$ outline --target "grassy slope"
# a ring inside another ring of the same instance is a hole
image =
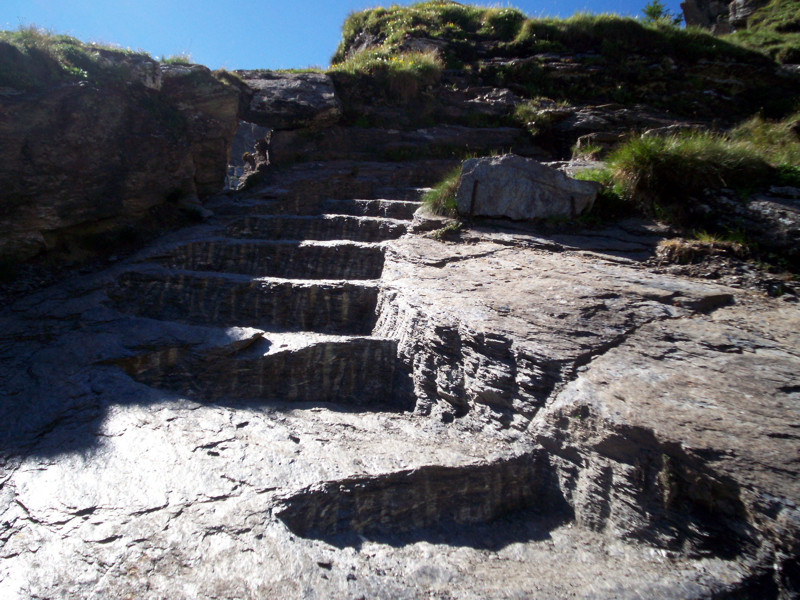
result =
[[[353,55],[361,44],[368,41],[372,48],[388,54],[396,51],[406,37],[447,40],[450,61],[467,60],[474,57],[475,46],[480,43],[489,44],[497,55],[520,56],[546,52],[595,52],[614,59],[633,52],[695,60],[706,58],[753,59],[752,52],[698,29],[681,29],[660,23],[648,25],[638,20],[609,14],[595,15],[580,13],[566,19],[529,19],[517,9],[485,8],[457,4],[445,1],[431,1],[404,7],[377,8],[351,14],[343,25],[342,40],[332,59],[334,65]]]
[[[774,0],[760,9],[749,19],[747,29],[726,36],[728,40],[763,52],[778,62],[787,63],[800,63],[800,0]]]
[[[133,64],[152,60],[147,54],[92,44],[86,44],[70,36],[53,34],[31,27],[27,27],[14,31],[0,31],[0,86],[26,90],[43,89],[53,84],[88,80],[124,80]]]
[[[392,70],[392,59],[410,65],[405,75],[414,74],[414,63],[423,64],[417,57],[411,57],[409,40],[434,40],[444,68],[457,69],[481,84],[507,88],[526,98],[546,97],[576,103],[600,103],[643,104],[696,118],[743,118],[761,110],[772,116],[782,116],[795,109],[783,89],[791,85],[776,78],[772,59],[730,38],[718,38],[703,30],[678,28],[664,23],[647,24],[639,20],[611,15],[593,15],[580,13],[566,19],[530,19],[516,9],[475,7],[444,1],[428,1],[404,7],[377,8],[351,14],[344,24],[341,42],[332,60],[332,73],[380,75]],[[428,77],[417,76],[421,88],[436,82],[437,69],[428,68]],[[375,96],[358,92],[352,94],[353,98]]]

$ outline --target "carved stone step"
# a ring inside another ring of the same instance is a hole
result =
[[[270,215],[284,214],[286,211],[282,202],[276,199],[241,199],[237,198],[234,202],[227,201],[210,207],[216,215],[229,216]]]
[[[424,528],[449,527],[465,524],[488,522],[510,512],[536,507],[544,511],[557,512],[564,507],[563,496],[549,482],[545,466],[535,453],[487,463],[453,467],[431,466],[374,476],[358,477],[326,482],[303,490],[282,500],[277,516],[296,534],[305,537],[324,538],[341,534],[389,536]]]
[[[155,259],[162,265],[174,268],[198,271],[212,271],[236,273],[262,277],[313,279],[339,279],[364,280],[380,278],[384,262],[383,248],[379,245],[347,241],[327,242],[306,242],[284,241],[251,242],[223,239],[193,242],[170,249]]]
[[[339,337],[308,334],[265,334],[262,330],[244,330],[226,345],[202,349],[191,349],[184,346],[172,346],[114,361],[135,380],[150,386],[179,393],[200,401],[217,402],[236,399],[260,402],[280,402],[335,403],[374,408],[382,407],[393,409],[413,408],[413,403],[403,406],[393,399],[392,388],[397,348],[397,341],[367,337]]]
[[[434,185],[460,164],[461,160],[422,160],[418,161],[392,162],[331,161],[300,163],[284,168],[272,166],[266,174],[265,182],[246,193],[250,199],[277,199],[294,206],[281,212],[288,213],[298,209],[298,214],[310,214],[305,208],[327,198],[346,198],[419,200],[422,192],[420,186]]]
[[[230,199],[223,198],[210,202],[208,206],[217,215],[245,216],[258,215],[304,215],[339,214],[361,216],[377,216],[404,219],[409,219],[419,205],[414,203],[418,203],[430,188],[389,188],[379,190],[380,198],[367,198],[356,200],[345,200],[323,199],[301,202],[274,197],[255,197]]]
[[[354,283],[339,281],[306,281],[264,278],[256,279],[241,275],[172,271],[164,269],[124,272],[108,294],[114,304],[121,310],[144,317],[188,323],[223,326],[250,326],[258,328],[363,335],[370,333],[376,320],[375,309],[378,291],[377,285],[364,282]]]
[[[276,216],[248,217],[231,224],[226,231],[231,237],[274,240],[332,240],[337,239],[368,242],[375,242],[399,238],[406,233],[408,224],[402,221],[380,218],[331,215],[321,216]]]
[[[350,200],[330,199],[325,202],[325,212],[331,214],[380,217],[408,220],[412,219],[414,212],[421,206],[418,202],[402,200],[368,199],[354,199]]]
[[[376,190],[377,192],[378,199],[382,198],[396,200],[419,202],[421,201],[426,192],[427,192],[432,188],[426,187],[404,187],[402,188],[380,188]],[[434,183],[438,183],[438,181],[434,181]]]

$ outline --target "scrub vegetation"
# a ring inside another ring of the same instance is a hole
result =
[[[769,184],[800,186],[800,138],[797,134],[800,114],[780,121],[770,121],[757,116],[725,133],[695,131],[667,136],[636,136],[624,142],[609,155],[604,168],[583,173],[581,177],[598,181],[604,186],[604,192],[650,215],[678,221],[687,208],[686,203],[697,201],[707,189],[730,188],[743,195]]]

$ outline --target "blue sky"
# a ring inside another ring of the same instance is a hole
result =
[[[20,25],[32,25],[73,36],[85,41],[94,41],[147,51],[154,56],[188,54],[193,61],[214,68],[242,69],[261,68],[270,69],[327,65],[339,41],[341,24],[350,12],[381,5],[414,3],[410,1],[316,0],[273,1],[163,0],[0,0],[0,29],[15,29]],[[608,12],[637,16],[648,0],[520,0],[516,2],[475,2],[486,6],[514,6],[530,16],[568,16],[577,11]],[[663,3],[675,13],[680,12],[679,1],[667,0]]]

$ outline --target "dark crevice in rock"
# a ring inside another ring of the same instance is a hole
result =
[[[480,253],[464,255],[462,256],[451,256],[440,260],[432,261],[423,261],[428,266],[438,268],[442,268],[450,264],[459,262],[461,261],[487,257],[502,252],[504,248],[493,250]]]

